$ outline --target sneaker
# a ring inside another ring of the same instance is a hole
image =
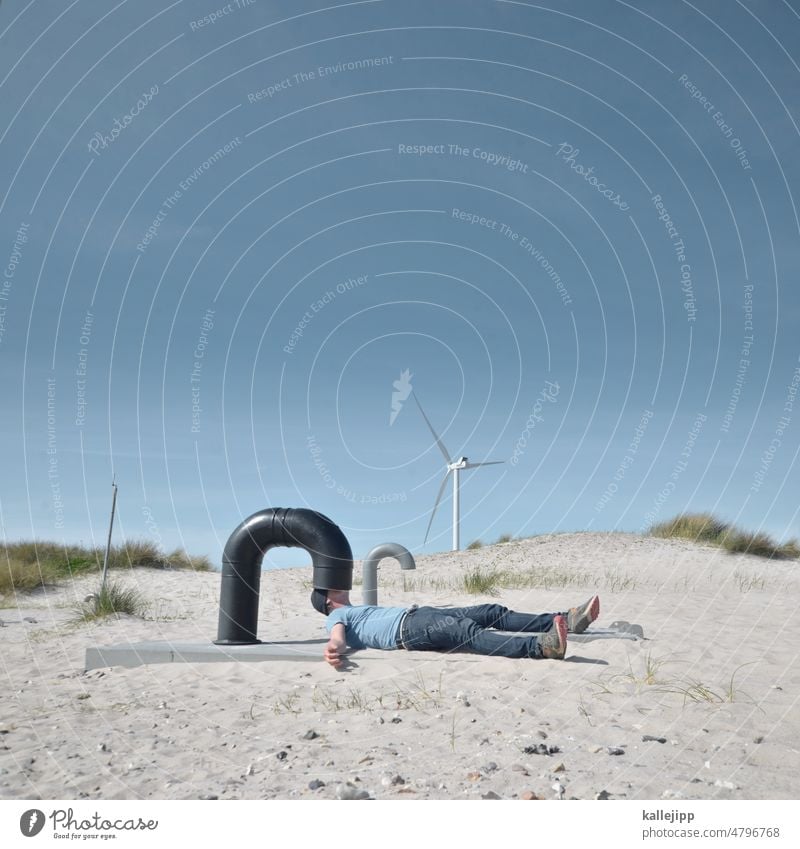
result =
[[[559,614],[554,617],[552,630],[539,638],[539,642],[542,652],[542,657],[548,659],[562,660],[565,656],[567,644],[567,623],[565,618]]]
[[[592,622],[598,618],[600,610],[600,603],[599,596],[595,595],[587,602],[577,607],[570,609],[567,614],[567,626],[569,632],[579,634],[584,632]]]

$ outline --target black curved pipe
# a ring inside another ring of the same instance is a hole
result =
[[[261,643],[257,638],[257,625],[261,569],[264,554],[272,547],[301,547],[311,555],[313,568],[313,586],[320,589],[352,590],[353,557],[350,545],[340,528],[321,513],[309,509],[269,508],[255,513],[243,521],[233,532],[226,543],[223,554],[218,636],[214,643],[221,645],[247,645]]]

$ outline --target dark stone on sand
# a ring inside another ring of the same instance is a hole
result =
[[[557,746],[552,746],[548,747],[545,743],[540,743],[533,746],[527,746],[523,748],[523,753],[528,755],[537,754],[546,756],[555,754],[560,752],[560,748]]]

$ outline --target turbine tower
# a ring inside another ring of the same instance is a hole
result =
[[[453,510],[452,551],[460,550],[460,505],[459,490],[460,484],[459,475],[460,471],[491,465],[501,464],[505,461],[487,461],[475,463],[470,463],[467,457],[462,456],[455,460],[451,459],[450,455],[443,443],[431,424],[418,399],[416,393],[412,391],[416,403],[446,462],[446,472],[441,484],[429,521],[425,537],[426,543],[435,514],[441,500],[449,475],[453,473]]]

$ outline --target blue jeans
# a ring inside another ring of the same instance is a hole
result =
[[[537,614],[519,613],[497,604],[483,604],[478,606],[447,608],[420,607],[410,611],[404,619],[401,637],[404,645],[408,650],[450,652],[465,652],[514,658],[539,658],[542,654],[537,636],[517,636],[496,633],[490,629],[535,633],[543,633],[552,629],[555,613]]]

